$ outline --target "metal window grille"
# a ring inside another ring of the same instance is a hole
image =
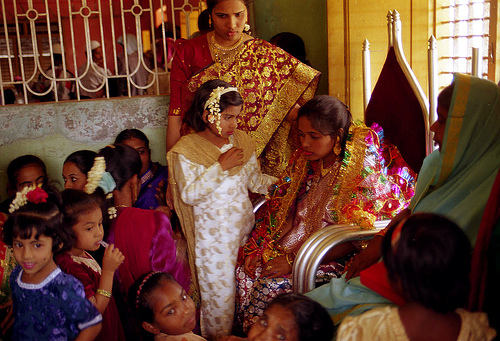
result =
[[[438,36],[439,66],[439,84],[444,86],[451,83],[453,72],[472,73],[472,48],[479,48],[479,75],[485,77],[488,73],[488,61],[490,37],[489,29],[490,25],[490,1],[486,0],[450,0],[449,3],[438,8],[438,26],[437,30]]]
[[[63,99],[59,88],[67,87],[75,100],[83,99],[83,91],[92,94],[102,90],[107,98],[117,95],[131,96],[137,94],[165,94],[163,84],[168,77],[168,58],[172,53],[172,41],[180,37],[187,38],[197,30],[197,19],[204,6],[201,0],[0,0],[0,95],[1,103],[5,103],[4,90],[21,84],[25,103],[43,100],[50,96],[51,100],[59,101]],[[96,70],[88,56],[92,56],[91,39],[100,42],[103,53],[103,69],[99,74],[99,86],[89,89],[81,81],[91,72]],[[58,44],[62,45],[62,62],[59,66],[54,58],[54,47]],[[139,84],[136,77],[141,70],[147,72],[147,82]],[[137,52],[134,57],[126,51],[128,46],[131,52],[135,47],[134,39],[137,43]],[[121,35],[123,47],[119,45],[118,39]],[[20,76],[22,80],[16,81],[15,76]],[[46,86],[40,86],[42,79]],[[57,68],[64,71],[58,73]],[[117,88],[122,91],[116,93]]]

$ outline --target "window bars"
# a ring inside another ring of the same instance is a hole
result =
[[[205,5],[199,0],[0,0],[0,70],[1,76],[0,89],[1,103],[6,104],[5,90],[12,89],[20,103],[26,103],[51,100],[55,101],[101,97],[128,96],[147,94],[167,94],[169,90],[169,62],[173,55],[173,41],[180,37],[187,38],[197,30],[197,18]]]
[[[439,62],[439,84],[450,84],[452,80],[452,76],[453,72],[469,73],[473,74],[478,71],[473,69],[473,53],[479,53],[478,76],[482,77],[488,75],[488,60],[490,52],[490,1],[476,0],[452,0],[446,5],[438,8],[438,26],[437,30],[438,38]]]

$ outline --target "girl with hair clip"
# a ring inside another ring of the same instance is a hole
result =
[[[185,117],[185,123],[196,132],[182,137],[167,156],[175,208],[181,222],[181,226],[188,244],[189,260],[194,282],[201,296],[202,334],[209,338],[229,334],[232,328],[234,312],[235,280],[234,271],[238,249],[254,225],[253,207],[248,195],[248,190],[264,194],[275,178],[262,174],[257,160],[254,141],[245,133],[237,129],[237,121],[242,109],[243,101],[237,89],[220,80],[212,80],[205,83],[197,90],[194,102]]]
[[[122,293],[126,293],[135,280],[145,272],[154,271],[163,271],[171,273],[182,286],[187,290],[189,286],[189,272],[184,262],[184,255],[177,253],[176,242],[172,236],[172,231],[168,217],[163,212],[132,207],[137,200],[140,187],[140,183],[138,179],[142,165],[139,153],[132,147],[122,144],[116,144],[101,149],[89,174],[89,179],[84,191],[89,194],[98,191],[104,193],[108,199],[109,206],[107,212],[111,221],[106,242],[115,245],[124,255],[125,259],[118,269],[120,284],[119,288]]]
[[[60,271],[53,259],[53,255],[68,248],[68,238],[62,226],[63,216],[59,208],[61,203],[59,193],[50,188],[43,189],[36,186],[28,186],[16,194],[10,209],[11,215],[4,225],[3,241],[13,248],[13,253],[19,265],[12,271],[10,278],[13,299],[14,315],[13,340],[41,339],[46,340],[94,340],[101,330],[102,316],[86,297],[82,284],[72,276]]]
[[[388,230],[383,240],[382,247],[383,261],[387,269],[388,280],[396,292],[406,300],[403,306],[390,306],[377,308],[355,317],[349,316],[340,324],[337,340],[356,341],[379,339],[384,340],[486,340],[492,340],[497,333],[488,325],[488,319],[485,313],[472,313],[462,309],[466,306],[470,287],[469,278],[471,259],[471,245],[465,233],[454,223],[448,219],[432,213],[416,213]]]
[[[311,234],[329,225],[354,224],[364,229],[371,229],[376,221],[391,218],[408,205],[414,189],[414,175],[395,146],[383,140],[383,130],[375,124],[371,128],[352,122],[352,117],[346,105],[334,97],[323,95],[313,98],[301,107],[298,114],[298,130],[302,147],[293,154],[288,168],[269,191],[268,200],[259,210],[256,216],[256,224],[247,243],[239,250],[237,274],[237,315],[235,328],[245,331],[257,321],[268,303],[280,293],[292,291],[291,272],[298,251]],[[348,259],[364,246],[361,242],[341,244],[327,256],[318,273],[325,280],[340,276]]]
[[[154,341],[202,341],[206,339],[193,333],[193,330],[196,326],[196,308],[194,302],[186,292],[175,280],[169,273],[155,271],[145,274],[138,279],[130,288],[128,294],[128,302],[131,310],[144,331],[148,331],[145,341],[151,338],[147,336],[154,336]]]
[[[72,153],[68,156],[64,162],[62,174],[64,182],[65,189],[72,189],[83,190],[83,189],[87,182],[87,175],[93,165],[94,158],[98,155],[96,152],[88,150],[80,150]]]
[[[97,251],[101,245],[104,236],[102,207],[103,201],[97,194],[88,194],[82,191],[74,189],[67,189],[62,192],[62,210],[64,217],[63,223],[66,233],[70,236],[68,245],[70,249],[65,252],[58,253],[55,258],[55,262],[62,270],[78,279],[84,286],[86,296],[96,307],[103,316],[103,329],[96,340],[123,340],[125,337],[114,298],[112,297],[113,277],[116,270],[123,261],[124,257],[118,248],[113,245],[108,245],[105,249],[102,261],[102,268],[88,251]]]

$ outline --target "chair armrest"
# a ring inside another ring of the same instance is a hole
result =
[[[310,291],[315,288],[315,282],[317,270],[324,256],[332,249],[338,245],[351,241],[357,241],[371,239],[379,232],[386,227],[390,220],[384,220],[375,222],[375,228],[368,230],[362,229],[358,226],[348,225],[330,225],[315,232],[309,237],[299,250],[293,266],[292,275],[293,291],[297,293],[304,293]]]

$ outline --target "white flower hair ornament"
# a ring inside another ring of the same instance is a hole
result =
[[[47,202],[48,194],[42,189],[41,185],[32,185],[24,187],[22,190],[16,193],[16,196],[9,207],[9,213],[11,214],[29,202],[36,204],[43,203]]]
[[[216,127],[219,135],[222,135],[222,129],[220,125],[220,120],[221,114],[219,105],[221,96],[229,92],[233,91],[238,92],[238,89],[235,87],[229,87],[227,88],[220,86],[214,89],[213,89],[208,99],[205,103],[204,110],[208,110],[208,114],[207,119],[211,124],[216,123]]]
[[[93,165],[87,175],[87,182],[84,188],[84,192],[88,194],[93,194],[98,186],[103,190],[105,194],[111,193],[116,187],[116,183],[110,173],[106,171],[106,164],[104,156],[99,156],[94,159]]]
[[[107,200],[112,198],[112,192],[116,187],[116,183],[110,173],[106,171],[106,164],[104,156],[99,156],[94,159],[93,165],[87,176],[87,182],[84,188],[84,192],[88,194],[94,193],[98,186],[100,187],[106,195]],[[116,208],[113,206],[108,208],[108,213],[111,219],[116,218]]]

